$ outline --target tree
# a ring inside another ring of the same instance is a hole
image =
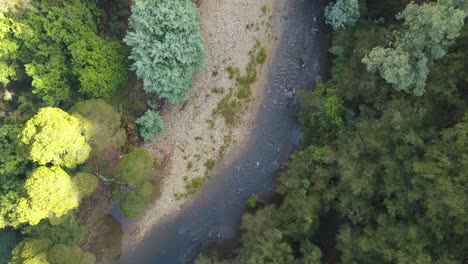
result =
[[[76,219],[72,216],[66,216],[59,219],[54,220],[53,224],[48,220],[43,220],[38,224],[34,226],[30,226],[24,227],[21,231],[22,234],[28,238],[33,239],[47,239],[51,241],[55,244],[62,244],[67,246],[71,246],[76,244],[82,240],[87,234],[88,228],[80,225]],[[57,221],[60,223],[55,223]]]
[[[45,239],[36,240],[28,239],[24,239],[13,251],[13,256],[11,264],[95,264],[95,258],[92,254],[84,252],[76,246],[71,246],[71,247],[59,244],[54,245],[52,241]]]
[[[142,148],[136,148],[125,156],[118,165],[115,176],[121,183],[127,184],[131,186],[138,186],[142,184],[146,181],[151,180],[154,175],[154,160],[150,153],[146,150]]]
[[[129,218],[134,218],[139,216],[143,214],[150,204],[151,200],[151,196],[153,192],[153,187],[150,182],[146,181],[134,191],[130,193],[124,197],[120,204],[120,208],[125,216]]]
[[[100,98],[108,98],[121,85],[125,82],[128,76],[127,55],[126,49],[116,41],[99,37],[96,23],[100,12],[92,1],[64,0],[56,1],[42,1],[38,3],[36,12],[28,12],[20,16],[0,16],[0,24],[5,26],[0,35],[0,47],[8,47],[7,52],[0,54],[0,82],[4,83],[15,78],[14,69],[24,70],[27,75],[32,78],[33,93],[45,101],[48,105],[55,106],[71,100],[80,93],[86,96]],[[16,62],[20,67],[14,67]]]
[[[120,182],[130,187],[131,191],[126,193],[120,204],[120,207],[125,216],[133,218],[141,215],[150,204],[153,187],[150,181],[154,175],[154,160],[149,152],[142,148],[137,148],[125,156],[119,164],[116,171],[115,176]]]
[[[359,8],[359,4],[358,0],[337,0],[336,2],[328,5],[325,10],[326,23],[332,26],[334,30],[343,29],[349,26],[353,26],[356,23],[360,16]]]
[[[37,114],[27,122],[20,136],[20,144],[27,158],[42,165],[51,164],[73,168],[78,164],[83,163],[87,158],[91,150],[91,146],[87,143],[93,134],[93,129],[92,125],[78,114],[71,115],[57,108],[47,107],[39,110]]]
[[[87,38],[81,39],[69,46],[70,52],[73,59],[73,71],[79,80],[81,85],[79,91],[84,94],[92,98],[110,98],[114,93],[116,89],[125,84],[128,78],[127,53],[125,49],[116,41],[109,39],[104,39],[91,33]]]
[[[190,0],[159,0],[155,1],[137,0],[132,3],[132,13],[129,24],[133,32],[128,32],[124,40],[132,49],[130,59],[136,61],[131,68],[136,71],[137,76],[143,80],[145,91],[155,93],[171,102],[179,102],[185,100],[190,89],[193,74],[203,67],[206,57],[199,25],[199,21],[194,2]]]
[[[11,19],[7,18],[2,12],[2,8],[0,5],[0,50],[2,51],[0,54],[0,86],[5,87],[8,82],[12,79],[16,79],[16,71],[14,61],[17,58],[18,54],[17,55],[18,46],[11,38],[12,34],[13,34],[12,30],[15,26],[15,22]]]
[[[92,100],[81,101],[77,103],[71,108],[70,112],[79,114],[91,122],[94,128],[94,134],[89,143],[92,147],[93,151],[100,155],[109,147],[112,146],[118,149],[118,148],[122,147],[126,140],[126,132],[121,126],[121,114],[118,112],[110,105],[102,99],[90,99]]]
[[[50,168],[42,166],[33,171],[24,184],[25,196],[20,198],[17,202],[17,206],[11,215],[12,225],[16,226],[21,223],[28,223],[31,225],[36,225],[43,219],[51,217],[60,217],[68,213],[68,211],[78,207],[80,195],[79,190],[76,189],[69,175],[64,170],[59,167],[52,167]]]
[[[466,14],[464,11],[445,4],[437,3],[425,3],[421,5],[410,3],[397,17],[399,20],[404,19],[403,29],[396,37],[395,43],[389,48],[377,47],[368,54],[363,60],[369,71],[374,72],[378,70],[383,78],[397,90],[411,92],[419,96],[424,94],[427,77],[431,66],[434,61],[440,59],[445,56],[447,47],[457,38],[463,25]]]
[[[17,149],[19,141],[18,136],[21,132],[21,127],[14,125],[4,125],[0,127],[0,183],[2,183],[1,177],[16,176],[22,174],[25,170],[25,161],[17,153]],[[0,184],[0,186],[4,186],[4,184]]]
[[[79,192],[80,198],[88,196],[92,194],[98,185],[98,180],[93,174],[81,172],[76,175],[72,178],[72,183],[75,189]]]
[[[158,112],[151,110],[147,110],[144,115],[139,118],[134,122],[139,125],[139,129],[140,135],[143,139],[143,140],[148,142],[153,141],[155,135],[163,131],[164,129],[164,125],[163,120]]]

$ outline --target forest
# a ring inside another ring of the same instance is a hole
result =
[[[91,228],[102,222],[110,205],[116,202],[124,215],[130,219],[140,216],[150,203],[154,188],[154,179],[159,163],[145,148],[139,147],[143,141],[152,141],[155,135],[164,129],[163,121],[158,111],[163,104],[184,101],[190,89],[193,74],[204,66],[205,53],[195,6],[190,0],[151,1],[137,0],[132,2],[104,0],[10,0],[0,1],[0,263],[43,263],[82,264],[95,263],[97,257],[81,248],[82,242],[90,233]],[[135,94],[132,90],[133,74],[144,81],[144,92]]]
[[[329,50],[331,63],[329,78],[319,82],[313,91],[305,92],[301,95],[303,107],[299,117],[305,128],[304,139],[288,165],[288,170],[280,177],[277,191],[282,201],[267,206],[257,205],[256,212],[244,214],[242,229],[242,245],[231,258],[217,260],[204,257],[198,259],[197,264],[232,263],[252,264],[265,263],[370,263],[468,263],[468,209],[466,205],[468,197],[468,49],[468,27],[465,23],[468,10],[468,2],[453,0],[422,1],[338,0],[325,7],[326,22],[333,28],[333,44]]]
[[[314,89],[301,93],[302,109],[298,117],[304,128],[302,141],[277,183],[278,202],[266,205],[249,199],[250,210],[243,216],[241,246],[226,259],[200,255],[196,264],[229,264],[398,263],[445,264],[468,263],[468,27],[465,23],[468,15],[468,2],[464,0],[334,0],[325,2],[324,17],[331,31],[332,44],[329,50],[330,69],[327,77],[317,82]],[[193,75],[204,67],[207,57],[195,3],[190,0],[143,0],[123,1],[101,0],[0,0],[0,264],[44,263],[57,264],[93,264],[100,259],[84,247],[84,240],[94,238],[91,231],[102,223],[109,207],[115,203],[126,218],[137,218],[144,213],[154,197],[155,179],[162,163],[141,146],[165,129],[160,111],[163,105],[184,102],[190,95]],[[143,81],[143,92],[132,91],[136,77]]]

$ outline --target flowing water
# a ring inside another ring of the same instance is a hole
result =
[[[255,125],[245,145],[240,147],[230,160],[219,163],[214,174],[200,189],[197,196],[176,215],[157,225],[135,249],[126,252],[114,263],[163,264],[179,264],[192,263],[201,252],[232,252],[233,248],[239,245],[241,218],[247,207],[247,201],[252,193],[256,193],[260,200],[266,201],[273,197],[277,175],[299,142],[302,134],[301,127],[296,118],[299,107],[297,96],[300,90],[313,88],[315,81],[325,72],[327,57],[328,37],[324,29],[322,16],[323,10],[320,0],[288,0],[280,10],[276,10],[274,22],[281,29],[276,40],[275,48],[270,66],[267,70],[267,81]]]

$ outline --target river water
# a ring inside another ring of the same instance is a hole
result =
[[[315,81],[325,73],[327,59],[328,37],[323,25],[323,8],[320,0],[274,0],[278,1],[287,1],[277,5],[279,10],[275,11],[274,22],[279,30],[271,63],[267,71],[267,80],[254,127],[246,143],[237,150],[229,160],[219,163],[214,174],[200,189],[197,196],[176,215],[159,224],[152,229],[151,233],[132,250],[125,251],[115,263],[162,264],[178,264],[193,263],[195,259],[202,251],[217,252],[230,251],[239,244],[241,218],[247,207],[247,201],[252,193],[256,193],[260,200],[267,201],[272,197],[275,189],[275,180],[283,164],[285,164],[299,142],[302,134],[301,127],[296,117],[299,106],[297,95],[300,90],[313,88]]]

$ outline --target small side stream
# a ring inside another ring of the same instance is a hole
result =
[[[203,186],[196,197],[176,215],[157,225],[135,249],[124,253],[115,263],[134,263],[143,264],[148,263],[169,264],[192,263],[201,251],[213,251],[213,244],[216,252],[228,252],[239,245],[241,218],[246,208],[247,201],[252,193],[256,193],[261,201],[269,200],[273,196],[276,176],[299,142],[302,134],[301,127],[296,118],[299,107],[297,96],[299,90],[312,88],[316,80],[326,70],[328,38],[323,25],[321,0],[275,0],[287,2],[282,10],[276,10],[274,22],[283,30],[279,33],[271,64],[268,70],[267,86],[261,101],[261,107],[256,118],[255,127],[245,145],[240,148],[229,161],[220,162],[214,174]]]

